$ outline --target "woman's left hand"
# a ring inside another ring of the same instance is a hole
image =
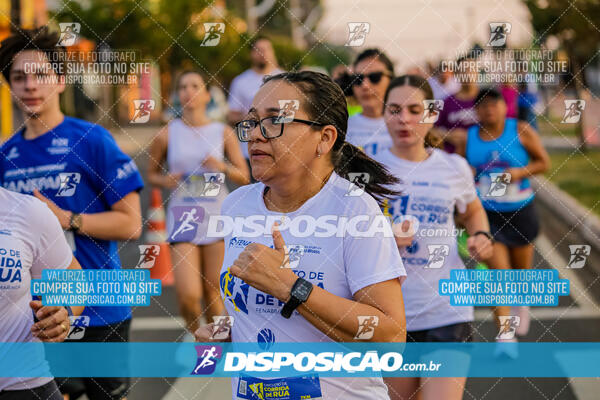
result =
[[[272,249],[264,245],[256,243],[252,243],[247,246],[238,257],[230,268],[230,273],[247,283],[258,290],[271,295],[283,302],[287,302],[292,287],[297,278],[290,268],[284,265],[289,263],[289,254],[286,248],[284,240],[279,230],[274,226],[272,233],[273,238],[274,248]]]

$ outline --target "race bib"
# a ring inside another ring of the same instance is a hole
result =
[[[268,399],[287,400],[322,399],[319,377],[315,376],[306,376],[286,378],[265,379],[243,376],[239,378],[237,393],[237,398],[241,399],[264,400]]]

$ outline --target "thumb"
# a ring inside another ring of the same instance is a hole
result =
[[[273,239],[274,249],[280,251],[284,251],[285,242],[280,231],[279,230],[279,222],[275,222],[273,225],[272,230],[272,235]]]
[[[30,308],[35,312],[42,308],[42,302],[38,300],[33,300],[29,302],[29,304]]]

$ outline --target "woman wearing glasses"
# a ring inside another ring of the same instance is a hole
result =
[[[173,120],[157,135],[150,148],[150,160],[148,168],[148,180],[152,185],[172,190],[167,213],[168,240],[172,245],[173,270],[179,306],[189,331],[188,340],[193,341],[191,334],[198,328],[199,319],[202,314],[201,302],[203,296],[207,318],[223,313],[223,306],[218,289],[218,271],[222,263],[224,247],[222,238],[206,236],[206,227],[209,217],[220,212],[221,204],[228,193],[222,179],[227,178],[238,184],[249,183],[249,173],[234,132],[224,124],[210,121],[206,115],[206,106],[210,99],[205,83],[200,73],[193,71],[186,71],[179,76],[176,86],[182,107],[182,116]],[[168,172],[162,165],[166,160]],[[224,162],[225,155],[231,163]]]
[[[387,88],[393,75],[394,66],[390,59],[378,49],[367,49],[358,55],[353,65],[354,73],[352,83],[354,96],[362,108],[362,112],[349,118],[348,123],[347,141],[363,149],[368,155],[373,156],[391,147],[391,141],[383,117],[383,99]]]
[[[382,166],[344,140],[348,115],[343,91],[325,74],[305,71],[285,73],[268,77],[256,96],[246,119],[235,125],[239,139],[248,143],[252,173],[259,183],[242,187],[230,194],[223,205],[221,218],[234,217],[247,228],[236,236],[226,235],[225,259],[220,278],[221,289],[228,314],[234,318],[231,334],[232,342],[257,342],[266,351],[274,342],[344,342],[366,340],[377,342],[403,342],[405,338],[405,321],[400,279],[405,273],[393,236],[369,230],[371,220],[386,221],[378,206],[386,196],[396,194],[383,186],[397,182]],[[381,378],[327,378],[311,376],[284,379],[292,398],[357,399],[388,399],[387,389]],[[248,398],[247,388],[274,385],[270,379],[240,377],[232,379],[233,399]],[[349,196],[349,190],[357,188],[342,177],[352,171],[365,171],[372,177],[360,194]],[[356,224],[356,230],[343,230],[341,236],[336,228],[339,221],[354,216],[366,216],[364,223]],[[359,335],[362,316],[378,322],[366,337]],[[213,325],[206,325],[196,332],[197,341],[211,341]],[[298,100],[294,115],[283,116],[281,102]],[[323,231],[319,221],[326,217],[333,228]],[[282,221],[272,230],[267,221]]]

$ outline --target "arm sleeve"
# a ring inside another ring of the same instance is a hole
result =
[[[475,200],[477,197],[477,192],[474,185],[474,177],[471,169],[467,162],[462,156],[455,154],[451,155],[455,162],[454,164],[458,174],[459,174],[459,183],[456,196],[456,207],[460,213],[464,213],[468,204]]]
[[[347,232],[344,238],[344,262],[348,284],[352,294],[367,286],[406,275],[402,260],[394,238],[386,236],[380,228],[377,233],[368,237],[358,237]],[[376,218],[381,222],[374,225],[382,227],[384,223],[389,223],[384,217],[375,201],[367,193],[355,200],[362,203],[362,209],[352,210],[346,215],[354,216],[361,215],[368,215],[371,219]],[[365,231],[371,222],[366,222],[357,224],[358,231]]]
[[[101,197],[111,206],[133,191],[140,191],[144,186],[142,178],[134,161],[120,149],[110,133],[101,127],[97,126],[90,134],[94,135],[91,152],[95,155],[97,162],[97,166],[96,173],[93,173]]]
[[[62,229],[57,218],[45,204],[35,199],[31,212],[34,221],[38,221],[36,225],[32,226],[36,233],[36,237],[33,242],[33,257],[31,271],[32,278],[39,279],[43,269],[66,269],[71,263],[73,256],[71,249],[67,242]]]

